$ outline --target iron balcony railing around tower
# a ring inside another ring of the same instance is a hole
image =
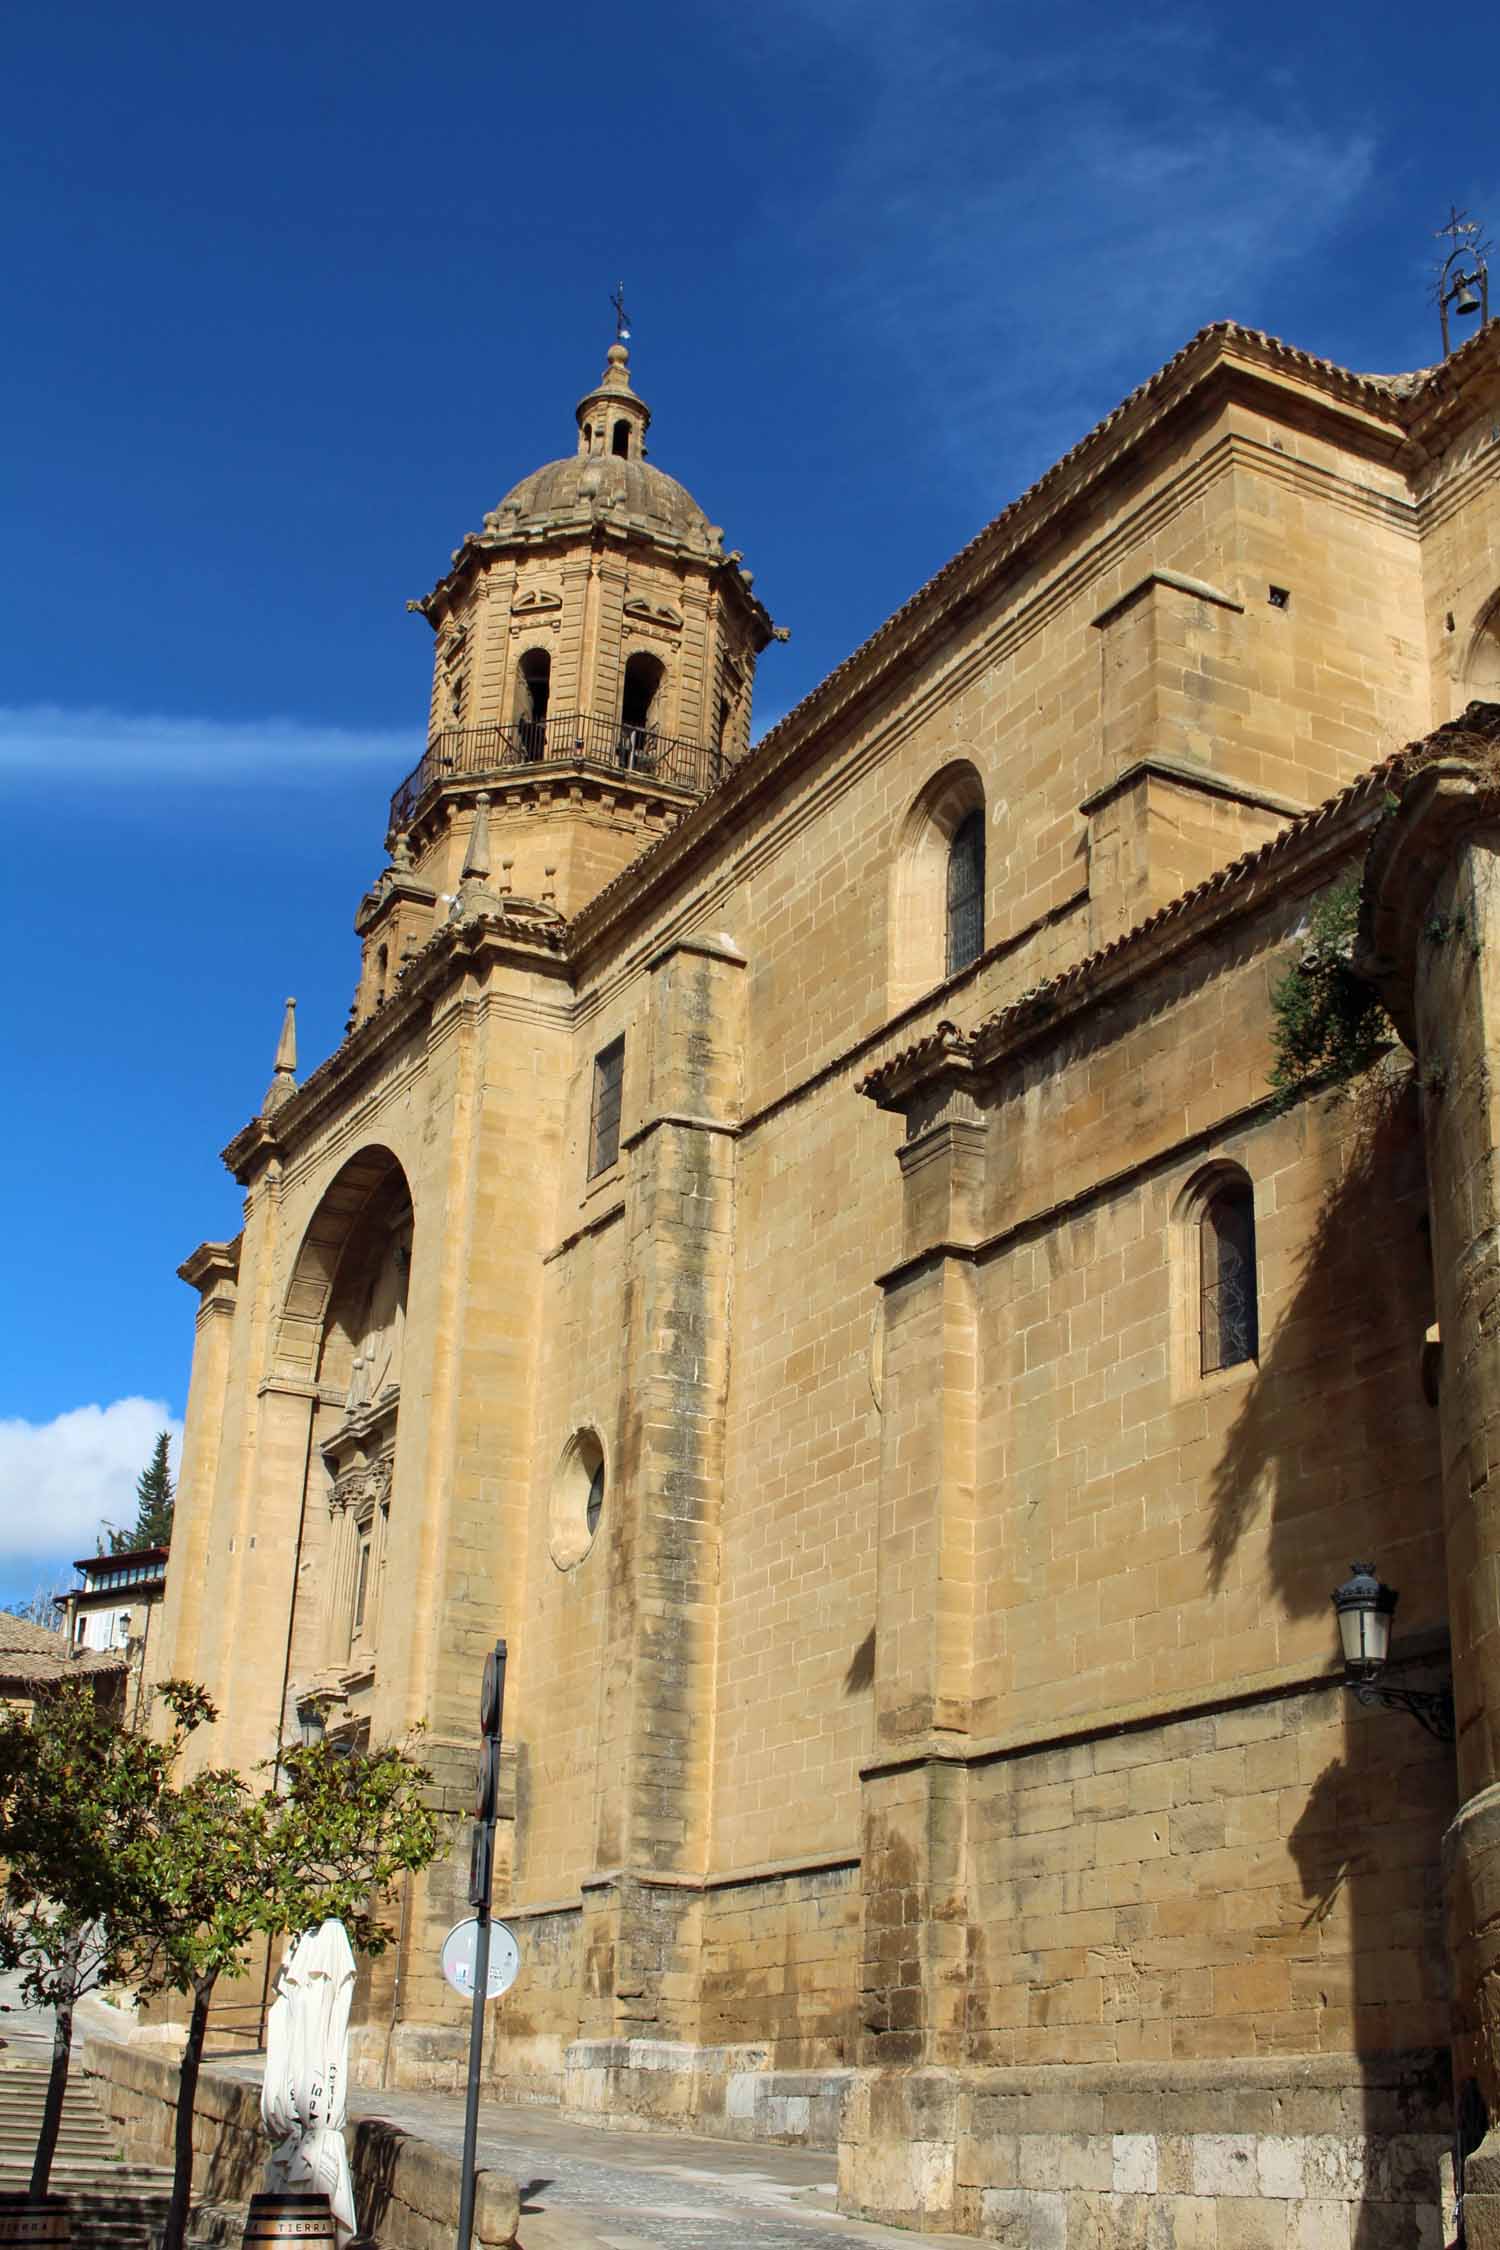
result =
[[[510,770],[523,770],[544,764],[586,762],[673,785],[701,797],[717,785],[726,765],[722,753],[702,744],[593,714],[562,714],[541,719],[446,730],[433,739],[425,755],[394,794],[391,803],[391,828],[405,828],[429,790],[453,780],[475,779]]]

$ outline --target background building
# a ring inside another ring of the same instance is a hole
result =
[[[65,1632],[48,1628],[7,1611],[0,1611],[0,1703],[27,1711],[42,1697],[73,1681],[88,1681],[95,1695],[105,1699],[124,1715],[127,1667],[125,1652],[93,1649],[75,1653]]]
[[[225,1156],[246,1191],[244,1233],[182,1266],[201,1302],[160,1663],[203,1678],[225,1714],[202,1755],[250,1766],[304,1725],[385,1738],[421,1719],[450,1804],[468,1803],[480,1662],[498,1632],[512,1651],[499,1901],[523,1948],[485,2063],[497,2089],[749,2136],[839,2138],[848,2207],[1037,2245],[1083,2238],[1312,2244],[1437,2239],[1455,1991],[1461,2112],[1478,2143],[1496,2085],[1482,1886],[1466,1888],[1463,1819],[1445,1939],[1440,1839],[1488,1787],[1500,1574],[1479,1493],[1492,1344],[1481,1330],[1436,1410],[1422,1373],[1474,1309],[1433,1294],[1488,1112],[1438,1180],[1431,1104],[1488,1055],[1483,1004],[1464,1053],[1351,1104],[1270,1099],[1270,988],[1303,948],[1309,908],[1432,783],[1429,755],[1396,756],[1500,687],[1500,343],[1493,325],[1426,374],[1364,377],[1225,323],[1197,335],[750,750],[752,675],[774,632],[738,553],[651,460],[623,346],[579,407],[577,451],[518,483],[418,606],[437,636],[427,750],[391,803],[389,861],[358,909],[361,973],[344,1044],[299,1085],[290,1010],[270,1089]],[[408,1898],[400,1945],[363,1986],[364,2068],[408,2082],[459,2083],[466,2036],[437,1949],[463,1908],[463,1847]],[[1432,1686],[1453,1649],[1460,1757],[1399,1713],[1357,1707],[1339,1684],[1329,1593],[1359,1553],[1401,1589],[1396,1660]],[[1396,916],[1381,967],[1413,1043],[1426,964],[1488,980],[1488,893],[1443,911],[1446,951]],[[1426,901],[1447,864],[1437,847],[1389,881]]]
[[[124,1650],[133,1639],[144,1646],[149,1638],[153,1611],[160,1605],[165,1589],[168,1549],[151,1547],[96,1555],[76,1560],[73,1566],[83,1584],[55,1597],[65,1621],[64,1630],[72,1650]]]

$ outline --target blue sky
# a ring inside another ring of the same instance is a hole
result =
[[[1413,38],[1410,15],[1347,5],[1139,11],[886,0],[424,12],[379,1],[245,12],[59,4],[7,22],[0,245],[8,317],[0,383],[7,439],[0,474],[0,796],[5,814],[10,1160],[0,1177],[6,1284],[0,1374],[0,1597],[30,1590],[122,1512],[157,1423],[183,1409],[193,1302],[173,1268],[196,1241],[236,1231],[238,1195],[215,1153],[259,1103],[286,993],[298,994],[304,1072],[338,1041],[355,973],[352,908],[380,864],[386,797],[421,749],[430,637],[403,607],[520,474],[572,448],[572,405],[601,369],[613,282],[626,279],[637,385],[654,409],[653,453],[725,526],[792,641],[762,662],[757,730],[789,706],[964,540],[1203,322],[1232,316],[1359,368],[1414,367],[1435,357],[1431,232],[1457,199],[1500,227],[1500,179],[1479,9],[1449,8],[1444,39]]]

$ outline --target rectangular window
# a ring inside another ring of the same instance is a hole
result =
[[[624,1043],[623,1036],[602,1050],[595,1058],[591,1118],[588,1176],[592,1178],[612,1166],[618,1159]]]
[[[1223,1189],[1207,1207],[1200,1223],[1201,1298],[1200,1319],[1202,1373],[1218,1372],[1257,1358],[1259,1347],[1253,1200],[1249,1187]]]
[[[354,1635],[356,1640],[364,1629],[371,1561],[372,1540],[368,1530],[359,1543],[353,1624]]]

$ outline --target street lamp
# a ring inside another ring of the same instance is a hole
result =
[[[309,1699],[297,1704],[297,1717],[301,1746],[310,1749],[319,1746],[325,1738],[327,1729],[326,1711],[322,1702],[316,1699]]]
[[[1337,1617],[1344,1662],[1344,1683],[1363,1706],[1400,1709],[1408,1713],[1439,1740],[1452,1742],[1456,1736],[1452,1690],[1423,1691],[1390,1684],[1381,1679],[1389,1654],[1392,1618],[1399,1598],[1397,1591],[1381,1583],[1372,1564],[1354,1562],[1350,1576],[1331,1596]]]

